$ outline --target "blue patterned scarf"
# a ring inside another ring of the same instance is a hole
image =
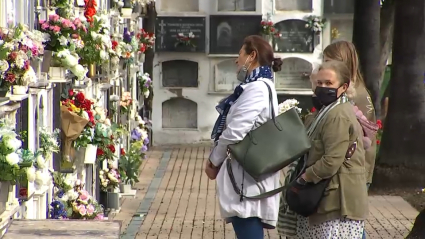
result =
[[[218,111],[219,115],[217,119],[212,132],[211,137],[215,141],[217,141],[221,135],[224,129],[226,122],[227,115],[231,107],[237,100],[243,91],[242,85],[244,85],[255,81],[260,78],[273,79],[272,69],[268,66],[260,66],[262,67],[255,68],[245,80],[245,81],[238,85],[234,90],[233,94],[224,99],[216,106],[216,110]]]

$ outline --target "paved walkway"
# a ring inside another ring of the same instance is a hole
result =
[[[136,198],[121,198],[121,211],[112,218],[122,221],[122,234],[124,239],[178,239],[235,239],[231,225],[224,224],[220,216],[215,193],[215,181],[210,181],[203,173],[204,164],[209,155],[210,147],[202,145],[186,145],[167,148],[157,148],[150,151],[147,159],[141,167],[140,182],[135,185],[137,192]],[[418,212],[400,197],[388,196],[370,196],[370,215],[366,224],[368,238],[380,238],[384,239],[397,238],[403,238],[407,235]],[[267,230],[265,238],[278,239],[277,230]]]

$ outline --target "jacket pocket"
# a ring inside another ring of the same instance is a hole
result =
[[[323,214],[341,209],[340,208],[340,191],[339,189],[340,185],[331,181],[331,182],[326,189],[325,188],[324,194],[318,208],[317,213],[322,214]]]

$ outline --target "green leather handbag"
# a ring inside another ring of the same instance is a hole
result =
[[[274,111],[272,93],[270,86],[264,82],[268,88],[272,119],[248,133],[243,140],[236,144],[228,145],[228,153],[231,160],[236,160],[248,174],[257,181],[259,181],[282,169],[301,157],[303,155],[308,152],[311,146],[311,142],[307,135],[306,130],[295,108],[293,108],[277,116]]]

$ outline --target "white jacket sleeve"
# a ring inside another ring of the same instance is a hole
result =
[[[258,81],[246,85],[243,92],[231,109],[227,117],[227,124],[225,129],[219,139],[217,144],[211,153],[210,160],[216,167],[222,164],[226,157],[227,151],[227,146],[230,144],[234,144],[239,142],[252,130],[257,119],[262,112],[268,108],[269,103],[268,90],[264,82]]]

